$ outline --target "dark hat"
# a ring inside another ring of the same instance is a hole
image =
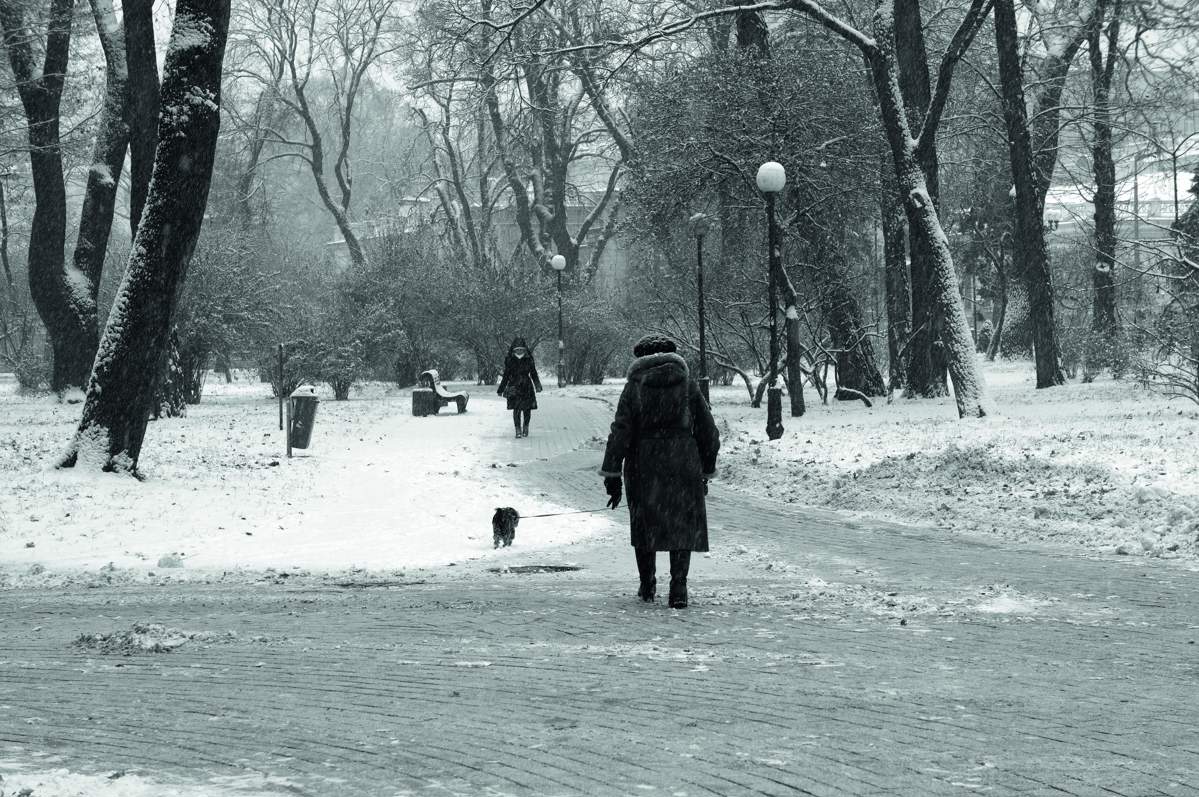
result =
[[[677,351],[677,344],[671,339],[663,335],[655,334],[651,334],[643,337],[636,343],[633,350],[634,356],[639,357],[662,353],[673,353]]]

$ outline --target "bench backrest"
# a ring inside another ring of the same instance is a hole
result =
[[[421,373],[418,380],[421,385],[430,388],[440,387],[441,384],[438,370],[434,369],[429,369]]]

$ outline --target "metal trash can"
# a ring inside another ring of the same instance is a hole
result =
[[[289,443],[291,448],[305,449],[309,446],[316,412],[319,400],[316,394],[316,388],[312,385],[301,385],[289,397],[290,414]]]
[[[429,388],[419,387],[412,390],[412,415],[418,417],[423,417],[429,415],[435,415],[439,413],[440,405],[439,400],[434,389]]]

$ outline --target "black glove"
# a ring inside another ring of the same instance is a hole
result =
[[[503,395],[503,389],[502,387],[498,387],[496,393],[497,391],[497,395]]]
[[[622,496],[622,481],[620,477],[605,477],[604,484],[607,494],[611,497],[607,505],[610,509],[616,509],[620,504]]]
[[[708,495],[708,486],[709,480],[705,478],[704,480],[703,478],[703,491],[705,496]]]

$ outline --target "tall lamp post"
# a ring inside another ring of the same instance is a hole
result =
[[[556,273],[557,281],[558,316],[558,354],[557,375],[558,387],[562,389],[566,385],[564,355],[564,336],[562,290],[562,274],[566,267],[566,258],[560,254],[555,254],[551,259],[550,264]]]
[[[699,332],[699,374],[698,383],[704,399],[710,404],[709,381],[707,369],[706,326],[704,286],[703,243],[704,237],[710,226],[710,220],[706,213],[696,213],[688,220],[696,239],[697,271],[697,292]]]
[[[777,275],[781,268],[781,255],[775,209],[775,198],[784,186],[786,177],[785,170],[781,164],[772,161],[761,164],[756,175],[757,186],[766,197],[768,228],[768,307],[770,323],[770,339],[768,372],[767,435],[770,440],[779,439],[783,433],[781,405],[781,389],[777,384],[777,366],[779,358],[779,345],[777,319],[777,296],[778,284]]]

